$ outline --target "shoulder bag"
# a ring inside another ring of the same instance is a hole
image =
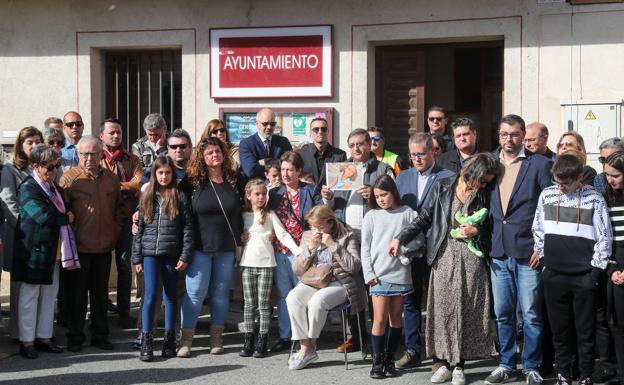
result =
[[[212,188],[218,202],[231,234],[235,245],[235,261],[237,265],[240,261],[244,251],[244,247],[239,245],[239,243],[237,240],[223,206],[219,196],[213,183],[211,179],[209,178],[210,183]]]

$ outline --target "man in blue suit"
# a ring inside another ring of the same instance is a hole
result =
[[[245,175],[249,178],[256,177],[264,179],[264,166],[274,160],[278,160],[283,153],[292,150],[291,144],[287,138],[273,134],[276,126],[275,114],[271,109],[263,108],[256,114],[256,122],[257,134],[252,135],[242,140],[239,145],[240,159],[242,168]]]
[[[550,171],[553,162],[541,155],[535,154],[523,148],[525,133],[525,123],[522,118],[516,115],[507,115],[502,118],[499,128],[500,161],[504,171],[492,190],[490,200],[490,213],[492,221],[492,236],[489,254],[491,258],[491,278],[500,347],[500,365],[486,378],[485,383],[489,385],[505,383],[515,379],[516,359],[516,306],[520,305],[523,321],[523,334],[524,340],[522,356],[523,371],[528,385],[540,385],[543,381],[538,371],[542,361],[542,352],[541,345],[543,322],[542,317],[542,304],[543,298],[538,256],[534,251],[534,244],[531,228],[541,190],[552,185]]]
[[[400,173],[397,177],[396,182],[403,203],[418,212],[427,201],[435,183],[442,179],[454,175],[454,173],[435,164],[434,159],[433,142],[430,133],[417,133],[410,137],[408,145],[409,149],[409,154],[413,167]],[[421,363],[421,350],[420,335],[422,287],[427,275],[426,257],[412,261],[412,276],[414,293],[404,297],[404,316],[405,350],[404,354],[395,364],[398,369],[405,369],[417,366]]]

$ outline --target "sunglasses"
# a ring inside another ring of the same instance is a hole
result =
[[[64,142],[65,141],[58,141],[50,140],[49,142],[48,140],[48,145],[52,146],[56,145],[61,146],[63,146]]]
[[[575,181],[573,180],[565,182],[561,182],[557,181],[553,178],[551,180],[553,184],[558,186],[564,188],[568,189]]]
[[[318,133],[320,130],[322,133],[326,133],[328,131],[328,127],[326,126],[322,126],[320,127],[313,127],[311,130],[316,133]]]
[[[67,127],[71,127],[75,126],[77,127],[81,127],[85,124],[81,121],[73,121],[71,122],[67,122],[63,124],[67,126]]]
[[[427,119],[431,122],[435,122],[433,121],[440,122],[444,119],[446,118],[440,117],[430,117]]]
[[[44,166],[45,165],[40,165],[40,167],[44,168],[48,171],[52,171],[57,169],[61,167],[61,166],[60,162],[55,164]]]
[[[568,141],[569,142],[561,142],[557,144],[557,148],[566,147],[576,147],[576,144]]]
[[[173,150],[180,149],[184,150],[185,149],[188,147],[188,144],[172,144],[174,145],[169,145],[168,147]]]
[[[371,139],[373,141],[378,141],[383,140],[383,136],[372,136]]]
[[[606,157],[600,156],[598,158],[599,163],[603,164],[606,163]]]
[[[221,133],[225,133],[228,131],[224,128],[219,128],[212,131],[213,134]]]
[[[265,122],[260,122],[260,124],[264,127],[274,127],[276,126],[276,122],[274,121],[269,121]]]

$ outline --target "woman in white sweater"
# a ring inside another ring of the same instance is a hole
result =
[[[399,258],[388,254],[387,246],[396,235],[414,219],[416,213],[407,206],[402,206],[399,194],[394,180],[390,177],[384,175],[377,179],[372,188],[373,194],[369,199],[369,204],[372,209],[364,217],[362,228],[362,252],[361,256],[364,281],[370,286],[373,308],[372,344],[373,352],[373,364],[370,374],[372,378],[393,377],[397,375],[394,365],[394,354],[400,342],[402,329],[403,296],[413,293],[411,274],[411,266],[403,264]],[[386,327],[389,320],[390,328],[386,347]]]
[[[267,189],[263,180],[255,178],[249,181],[245,188],[245,201],[248,211],[243,214],[244,230],[249,236],[241,261],[244,302],[244,313],[245,339],[243,347],[239,355],[243,357],[248,357],[252,355],[257,358],[266,357],[267,353],[267,343],[271,310],[270,305],[270,294],[273,277],[273,269],[276,265],[274,250],[272,244],[272,233],[296,256],[302,253],[301,249],[284,228],[276,214],[267,207]],[[259,333],[254,352],[254,326],[253,322],[256,309],[258,309],[260,316],[260,322]]]

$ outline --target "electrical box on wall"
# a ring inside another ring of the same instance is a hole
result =
[[[621,131],[621,110],[622,101],[617,102],[589,103],[580,102],[578,103],[566,103],[562,104],[564,117],[564,131],[576,131],[584,138],[586,149],[588,154],[599,154],[599,146],[601,142],[609,138],[622,136]]]

